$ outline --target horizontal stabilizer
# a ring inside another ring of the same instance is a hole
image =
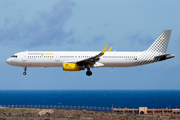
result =
[[[163,55],[156,56],[154,57],[158,59],[159,57],[160,61],[168,59],[175,57],[175,55],[171,54],[161,54]]]

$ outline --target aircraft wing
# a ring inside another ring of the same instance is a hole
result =
[[[88,65],[93,66],[96,62],[100,60],[100,58],[105,52],[108,46],[107,44],[106,47],[98,54],[94,56],[83,60],[77,61],[75,62],[79,65],[83,65],[87,66]],[[102,63],[97,63],[98,65],[97,66],[101,64]]]

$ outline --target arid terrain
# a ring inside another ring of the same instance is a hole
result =
[[[82,110],[64,110],[58,109],[60,110],[54,109],[41,109],[23,108],[0,108],[0,120],[169,120],[178,119],[180,120],[180,118],[171,117],[155,116],[138,115],[126,114],[119,114],[108,112],[101,112]]]

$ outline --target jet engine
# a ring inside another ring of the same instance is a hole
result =
[[[79,64],[73,63],[63,63],[63,70],[66,71],[77,71],[84,70],[84,68],[83,67],[78,65]]]

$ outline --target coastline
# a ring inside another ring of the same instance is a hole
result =
[[[22,119],[45,120],[43,119],[54,120],[119,120],[123,119],[140,120],[167,120],[176,119],[176,117],[166,116],[167,117],[161,116],[142,115],[124,114],[120,113],[104,112],[91,111],[83,110],[71,110],[53,109],[43,109],[25,108],[0,108],[0,118],[4,120]]]

